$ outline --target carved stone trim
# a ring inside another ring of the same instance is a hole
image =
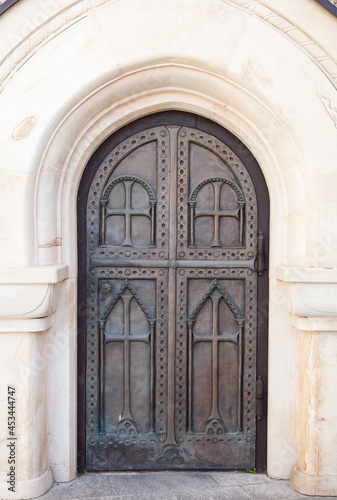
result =
[[[112,0],[91,0],[89,8],[87,0],[78,0],[65,7],[54,15],[52,15],[29,33],[29,34],[17,43],[6,55],[0,62],[0,92],[8,76],[20,66],[24,63],[25,59],[29,57],[40,46],[44,45],[48,39],[51,39],[60,32],[73,24],[88,11],[110,2]]]
[[[269,6],[264,5],[260,0],[227,0],[227,3],[238,6],[245,10],[249,11],[255,16],[269,24],[277,30],[282,32],[287,37],[288,37],[305,52],[328,77],[331,79],[336,87],[337,79],[337,63],[320,45],[304,32],[301,28],[294,24],[288,19],[278,12],[274,10]]]
[[[12,333],[10,332],[19,333],[30,333],[43,332],[47,330],[51,327],[53,323],[51,315],[44,318],[18,319],[0,319],[0,333]]]
[[[279,265],[276,269],[276,276],[278,280],[286,282],[303,283],[337,283],[337,267],[302,266],[284,265]]]
[[[32,479],[21,479],[20,476],[16,482],[16,489],[17,493],[12,494],[12,499],[25,498],[29,499],[39,497],[43,495],[50,489],[54,482],[53,474],[51,469],[47,468],[39,477],[35,477]],[[8,483],[4,482],[7,480],[3,479],[0,484],[0,492],[1,498],[5,498],[10,495],[8,495]],[[20,459],[23,461],[23,458]]]
[[[0,284],[39,284],[43,283],[54,284],[64,280],[68,277],[68,271],[69,273],[68,265],[64,264],[52,266],[41,266],[21,268],[0,269]]]
[[[321,333],[328,332],[337,332],[337,317],[327,318],[320,318],[316,317],[306,318],[297,316],[292,314],[291,317],[292,324],[297,330],[301,331]]]
[[[58,32],[73,24],[88,11],[88,4],[86,0],[80,0],[73,3],[38,26],[14,47],[0,62],[0,93],[4,83],[14,70],[23,63],[25,59],[30,57],[30,54],[36,51],[37,47],[44,45],[48,39],[52,39]],[[330,79],[336,86],[337,80],[337,63],[317,42],[313,40],[301,29],[279,13],[264,5],[259,0],[227,0],[228,3],[250,12],[288,37],[305,52],[313,61]],[[90,9],[94,9],[111,2],[111,0],[92,0],[90,3]]]

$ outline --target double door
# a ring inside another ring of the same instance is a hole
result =
[[[113,147],[99,164],[92,178],[86,202],[86,306],[87,314],[86,337],[86,466],[88,470],[254,468],[256,439],[255,404],[257,306],[257,278],[256,265],[258,230],[257,200],[253,182],[243,163],[228,146],[211,134],[179,123],[151,127],[129,136]]]

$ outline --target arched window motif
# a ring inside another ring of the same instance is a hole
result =
[[[207,225],[211,224],[213,227],[213,235],[212,240],[208,246],[211,247],[223,247],[228,245],[222,244],[221,229],[222,220],[226,218],[232,218],[237,219],[239,227],[230,229],[232,233],[236,233],[233,237],[233,241],[229,246],[237,246],[243,244],[244,236],[243,232],[244,224],[244,211],[245,201],[242,192],[235,183],[225,178],[217,177],[213,177],[202,180],[193,190],[188,202],[190,215],[190,246],[205,246],[198,241],[198,236],[195,232],[203,233],[202,225],[197,229],[197,219],[202,218],[206,221]],[[227,188],[228,192],[226,194],[224,188]],[[202,198],[205,192],[204,201]]]
[[[211,344],[212,387],[211,409],[205,424],[205,435],[222,435],[226,433],[226,428],[219,406],[220,384],[224,382],[221,375],[220,364],[221,359],[220,352],[220,344],[229,343],[236,344],[236,361],[231,368],[236,372],[237,396],[236,407],[236,432],[241,432],[242,428],[241,390],[242,382],[242,355],[243,333],[245,318],[235,305],[230,297],[225,291],[217,280],[214,280],[194,307],[187,320],[189,344],[188,365],[189,369],[188,378],[188,433],[194,433],[192,399],[193,385],[193,372],[200,370],[195,364],[193,353],[193,349],[198,343]],[[227,307],[233,318],[232,325],[220,325],[222,303]],[[194,327],[199,318],[202,331],[197,332]],[[211,327],[208,333],[206,325]],[[210,307],[204,308],[208,302]],[[225,329],[225,333],[221,330]]]
[[[105,370],[106,364],[105,359],[107,346],[112,343],[118,343],[123,345],[123,373],[122,378],[123,382],[123,409],[120,415],[118,429],[119,436],[127,438],[138,433],[137,424],[131,410],[132,403],[131,378],[131,343],[147,343],[150,347],[150,386],[149,390],[150,396],[150,432],[154,432],[153,398],[154,382],[153,368],[154,356],[154,340],[156,320],[137,292],[131,281],[125,280],[116,291],[104,309],[98,320],[100,343],[100,361],[99,428],[100,432],[105,431],[105,410],[104,399],[106,378]],[[115,316],[113,328],[109,327],[109,317],[113,312]],[[138,308],[136,319],[132,320],[132,311]],[[119,314],[115,311],[118,304],[122,305]]]
[[[100,245],[123,246],[154,246],[155,242],[155,213],[156,201],[154,193],[150,186],[146,182],[140,178],[135,176],[122,176],[116,178],[108,184],[103,193],[100,203]],[[111,228],[108,228],[108,219],[113,218],[116,220],[116,224],[111,224]],[[144,218],[148,219],[150,223],[146,225]],[[137,242],[133,242],[137,233]]]

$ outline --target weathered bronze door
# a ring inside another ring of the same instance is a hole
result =
[[[86,345],[87,353],[86,376],[86,469],[92,470],[158,469],[177,468],[254,468],[256,439],[255,404],[257,317],[257,275],[256,268],[258,221],[256,192],[250,175],[244,164],[229,146],[211,134],[189,125],[163,123],[128,135],[104,155],[96,167],[88,188],[86,207]]]

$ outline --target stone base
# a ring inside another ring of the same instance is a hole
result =
[[[16,492],[8,491],[8,485],[5,481],[0,483],[0,498],[3,500],[22,500],[34,498],[41,496],[45,493],[50,489],[54,482],[52,473],[50,469],[47,469],[40,477],[28,480],[18,481],[16,482],[15,491]]]
[[[337,475],[329,476],[311,476],[304,473],[295,465],[292,469],[290,479],[291,484],[295,490],[302,494],[313,496],[337,496]]]

